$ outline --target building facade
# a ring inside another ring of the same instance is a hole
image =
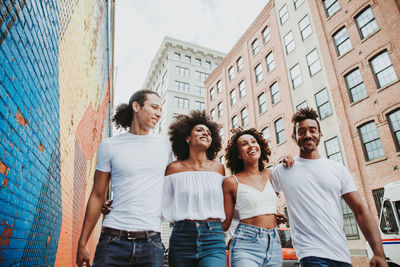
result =
[[[298,155],[298,148],[291,138],[292,130],[291,117],[298,108],[309,106],[318,111],[323,135],[319,147],[320,154],[343,163],[350,170],[361,196],[377,220],[384,184],[400,180],[399,161],[400,120],[399,61],[399,28],[394,26],[400,24],[399,5],[397,1],[325,1],[282,0],[267,2],[266,6],[224,59],[205,82],[207,95],[207,110],[214,119],[223,125],[224,145],[233,133],[229,130],[238,126],[245,128],[254,127],[263,133],[268,140],[272,152],[269,167],[276,166],[286,154]],[[342,206],[346,232],[354,266],[365,266],[367,262],[365,241],[351,211],[343,201]],[[279,211],[286,212],[284,197],[279,198]],[[219,156],[222,163],[224,155],[222,151]]]
[[[225,55],[220,52],[197,45],[179,40],[169,37],[165,37],[150,66],[143,88],[151,89],[160,94],[162,102],[162,117],[157,125],[155,132],[161,135],[167,135],[169,126],[176,114],[188,114],[190,110],[205,109],[205,95],[206,95],[204,83],[214,68],[221,62]],[[166,247],[168,247],[168,242],[173,225],[167,221],[162,224],[162,239]]]

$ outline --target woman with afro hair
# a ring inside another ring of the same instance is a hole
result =
[[[280,240],[278,233],[278,224],[282,223],[287,219],[282,215],[277,213],[277,196],[270,181],[271,171],[265,168],[265,163],[268,162],[268,158],[271,153],[267,143],[262,134],[252,127],[251,129],[244,130],[240,129],[236,131],[229,141],[225,153],[226,162],[233,175],[226,178],[223,184],[224,200],[226,219],[223,223],[223,229],[226,230],[230,227],[234,212],[238,214],[239,220],[239,224],[230,243],[230,263],[232,267],[273,266],[282,266],[282,256]],[[285,165],[289,165],[293,164],[293,160],[289,157],[285,159]]]
[[[177,159],[168,166],[165,174],[162,213],[163,217],[170,221],[175,223],[172,232],[169,243],[169,266],[173,267],[198,266],[225,266],[226,258],[224,234],[221,222],[225,220],[222,186],[225,176],[225,170],[223,165],[214,160],[221,147],[221,138],[219,134],[220,125],[212,121],[205,112],[196,110],[187,115],[178,115],[169,128],[169,137],[172,144],[172,150]]]

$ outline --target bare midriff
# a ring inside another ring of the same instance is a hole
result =
[[[262,228],[268,229],[272,229],[276,227],[277,226],[277,222],[276,215],[274,214],[263,214],[265,215],[261,215],[249,218],[243,219],[240,220],[240,222],[255,226]]]

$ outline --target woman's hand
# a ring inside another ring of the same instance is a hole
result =
[[[288,221],[286,216],[283,214],[277,213],[276,217],[277,221],[278,226],[279,225],[287,222]]]
[[[111,212],[112,208],[111,205],[113,201],[114,200],[106,200],[108,201],[104,202],[103,207],[102,205],[101,211],[103,215],[107,215]]]

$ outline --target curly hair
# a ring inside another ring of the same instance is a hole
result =
[[[243,171],[244,167],[243,160],[239,158],[239,151],[237,142],[240,137],[247,134],[253,136],[256,140],[260,147],[261,153],[258,163],[259,171],[262,171],[264,168],[264,162],[268,162],[269,160],[268,156],[272,154],[268,146],[268,142],[264,138],[261,132],[257,131],[254,127],[249,129],[243,130],[242,129],[236,130],[234,134],[229,141],[227,146],[225,150],[225,155],[226,163],[227,167],[231,170],[232,173],[237,173]]]
[[[187,115],[182,114],[175,116],[175,121],[172,122],[169,128],[169,133],[168,131],[169,138],[172,144],[172,149],[174,154],[178,160],[184,160],[189,158],[189,146],[186,142],[186,138],[190,135],[193,128],[197,125],[202,124],[208,127],[211,133],[212,142],[206,153],[208,159],[213,160],[221,149],[222,145],[222,141],[219,133],[220,125],[213,121],[207,116],[205,111],[193,110]]]
[[[296,142],[297,142],[296,135],[296,124],[302,121],[307,119],[311,119],[316,121],[318,126],[318,130],[321,134],[321,130],[320,125],[318,119],[318,113],[313,109],[309,107],[305,107],[307,108],[302,108],[297,111],[292,117],[293,128],[292,139]]]

